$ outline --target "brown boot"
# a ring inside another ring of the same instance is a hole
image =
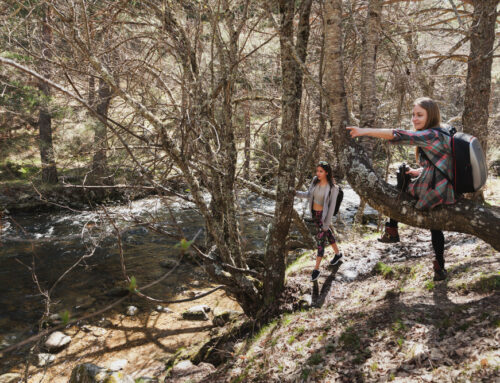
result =
[[[400,241],[400,240],[397,227],[391,227],[386,225],[385,227],[385,231],[381,238],[378,239],[379,242],[386,243],[396,243]]]
[[[441,267],[436,259],[433,262],[434,276],[433,280],[435,281],[439,281],[444,280],[447,278],[447,272],[444,267]]]

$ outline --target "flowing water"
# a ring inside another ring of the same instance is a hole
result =
[[[77,266],[59,283],[52,293],[53,306],[51,312],[67,310],[77,314],[94,307],[99,308],[114,298],[105,294],[123,280],[115,230],[102,211],[59,211],[38,213],[22,213],[3,218],[1,224],[0,269],[0,349],[37,331],[37,324],[43,313],[43,299],[34,279],[34,275],[42,289],[48,289],[58,280],[60,276],[82,256],[92,254]],[[203,228],[203,221],[192,205],[175,198],[150,197],[124,205],[107,207],[107,214],[115,220],[121,234],[128,276],[136,276],[139,287],[158,278],[166,272],[159,264],[166,259],[178,260],[179,255],[178,240],[152,232],[137,222],[143,220],[154,221],[155,226],[191,239]],[[265,234],[270,218],[250,212],[255,211],[272,215],[274,211],[274,202],[253,194],[240,195],[241,226],[246,250],[263,249]],[[182,262],[176,271],[147,293],[167,300],[183,291],[208,287],[210,283],[202,268],[192,262]],[[341,209],[344,223],[351,224],[359,202],[358,195],[348,187],[344,187],[345,194]],[[343,276],[348,279],[356,277],[356,266],[346,266]],[[304,212],[304,203],[297,198],[296,205],[299,212]],[[374,210],[368,207],[366,212],[376,214]],[[202,241],[203,233],[195,241]]]

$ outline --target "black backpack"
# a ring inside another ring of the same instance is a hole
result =
[[[338,193],[335,207],[333,215],[336,216],[340,208],[340,206],[344,196],[344,193],[341,187],[339,186],[338,185],[339,190]]]
[[[435,168],[440,171],[443,175],[452,185],[456,194],[475,192],[481,189],[487,181],[487,164],[484,152],[477,138],[468,134],[456,131],[455,127],[449,126],[443,127],[433,128],[441,133],[451,137],[452,156],[453,168],[453,179],[451,179],[434,164],[429,159],[421,149],[419,150]]]

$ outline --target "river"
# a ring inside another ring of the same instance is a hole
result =
[[[116,298],[105,294],[117,286],[122,286],[123,276],[120,264],[115,230],[106,218],[102,210],[71,211],[61,210],[52,212],[22,213],[2,217],[1,226],[0,268],[0,349],[37,332],[37,324],[43,313],[43,300],[33,278],[35,274],[42,289],[49,289],[69,267],[86,254],[92,254],[71,271],[55,288],[52,295],[53,304],[52,313],[67,310],[77,316],[83,312],[101,307]],[[203,221],[193,206],[178,198],[148,197],[125,205],[107,206],[107,214],[115,220],[120,230],[128,274],[135,276],[140,286],[159,278],[166,270],[159,265],[161,261],[178,259],[179,253],[176,240],[153,232],[132,220],[154,220],[156,226],[178,233],[175,222],[186,238],[191,240],[203,226]],[[241,194],[238,199],[242,213],[240,223],[246,251],[262,249],[269,218],[251,212],[255,211],[272,215],[274,211],[274,201],[252,194]],[[210,281],[200,266],[192,262],[182,262],[177,270],[147,293],[166,299],[187,291],[210,286]],[[341,209],[343,225],[350,225],[359,203],[359,197],[349,186],[343,186],[345,194]],[[345,278],[356,278],[357,266],[344,267]],[[297,198],[295,207],[304,214],[305,203]],[[365,213],[376,214],[374,210],[367,206]],[[202,241],[203,233],[196,241]]]

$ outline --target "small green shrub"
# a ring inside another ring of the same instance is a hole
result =
[[[384,262],[378,262],[375,266],[374,270],[377,274],[381,275],[386,279],[390,279],[394,277],[395,273],[392,267],[383,263]]]
[[[312,365],[316,365],[320,364],[323,360],[323,356],[319,352],[315,352],[317,353],[312,354],[310,358],[309,359],[309,364]]]
[[[427,281],[424,287],[429,291],[430,291],[434,289],[435,285],[433,281]]]
[[[341,335],[339,339],[344,349],[352,351],[354,351],[360,348],[360,339],[356,331],[353,327],[348,327]]]

